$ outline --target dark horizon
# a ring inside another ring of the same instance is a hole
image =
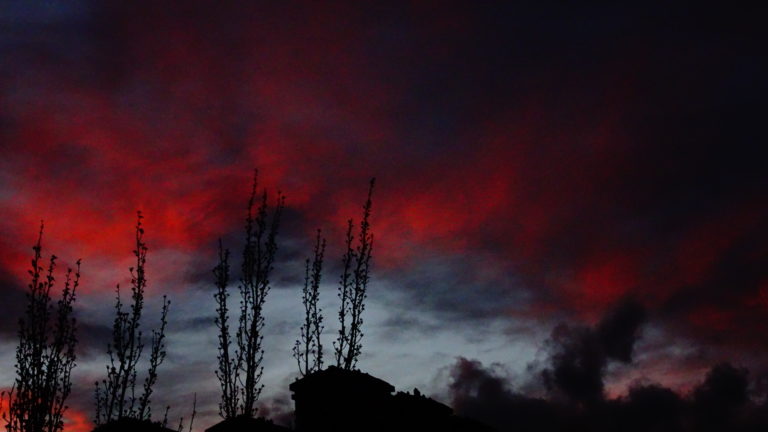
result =
[[[632,389],[657,385],[653,394],[690,413],[719,378],[757,405],[768,403],[768,179],[760,105],[766,94],[762,8],[659,5],[555,6],[505,2],[284,2],[191,2],[167,7],[144,1],[68,1],[28,2],[9,0],[0,6],[0,338],[0,391],[11,387],[18,323],[24,309],[29,263],[41,219],[46,222],[42,253],[58,255],[60,272],[82,257],[82,280],[75,306],[79,339],[66,432],[91,431],[94,410],[93,381],[102,378],[111,331],[115,284],[129,287],[136,209],[145,215],[148,278],[143,329],[158,327],[163,294],[169,297],[166,362],[161,365],[152,402],[154,416],[171,404],[170,420],[189,415],[193,393],[198,395],[196,431],[218,422],[214,269],[219,237],[236,258],[243,245],[244,212],[254,166],[271,198],[280,190],[286,197],[271,288],[265,303],[263,385],[258,412],[282,419],[293,409],[287,387],[299,373],[291,354],[302,320],[301,288],[318,227],[328,242],[318,304],[325,316],[324,344],[329,361],[337,326],[338,293],[347,218],[358,221],[369,178],[377,178],[371,223],[375,241],[359,368],[405,392],[415,389],[472,416],[503,422],[497,415],[543,399],[557,413],[632,397]],[[233,288],[241,274],[234,263]]]

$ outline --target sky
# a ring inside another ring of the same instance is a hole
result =
[[[216,340],[213,268],[220,237],[238,263],[253,169],[272,200],[280,190],[287,197],[275,271],[266,305],[263,413],[278,418],[292,409],[287,386],[299,373],[290,352],[299,332],[304,259],[311,254],[315,230],[321,228],[329,243],[320,300],[326,320],[324,339],[328,358],[336,330],[337,290],[346,220],[359,221],[370,177],[376,178],[371,221],[375,242],[360,368],[406,391],[416,387],[439,400],[456,403],[459,374],[470,366],[494,371],[508,387],[532,395],[552,394],[546,371],[555,370],[568,328],[603,334],[612,318],[630,310],[629,346],[603,358],[600,377],[606,397],[621,397],[637,382],[659,383],[685,395],[701,383],[712,366],[726,361],[749,370],[751,395],[765,398],[768,381],[768,210],[763,105],[767,89],[761,13],[743,6],[700,7],[639,5],[543,5],[538,2],[176,2],[5,1],[0,2],[0,211],[0,388],[11,387],[17,321],[23,311],[27,272],[41,219],[45,221],[43,253],[59,255],[60,271],[82,257],[82,285],[76,304],[81,341],[66,431],[86,431],[93,416],[93,382],[104,376],[116,284],[128,285],[136,210],[143,211],[148,248],[145,329],[158,326],[162,294],[170,298],[167,360],[162,366],[153,404],[156,418],[171,404],[170,419],[189,418],[194,393],[198,399],[196,431],[217,422]]]

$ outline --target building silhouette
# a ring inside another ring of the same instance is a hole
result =
[[[363,372],[343,369],[333,366],[315,372],[293,382],[289,387],[295,407],[295,430],[299,432],[332,430],[342,432],[362,430],[379,431],[388,421],[389,413],[387,409],[394,387],[388,383]]]
[[[173,429],[169,429],[158,422],[153,422],[149,420],[143,420],[127,417],[114,420],[96,427],[92,432],[178,432]]]
[[[270,420],[262,418],[254,418],[246,416],[238,416],[233,418],[225,420],[205,430],[205,432],[247,432],[289,432],[291,429],[275,424]]]
[[[333,366],[296,380],[289,386],[295,405],[295,421],[294,425],[296,432],[317,432],[329,430],[338,432],[367,431],[375,432],[414,431],[484,432],[492,430],[486,426],[471,420],[455,416],[451,408],[423,395],[416,389],[411,393],[398,392],[394,394],[395,388],[387,382],[360,371],[343,369]]]
[[[279,425],[267,419],[242,416],[224,420],[206,429],[206,432],[353,432],[415,432],[430,431],[453,432],[492,432],[491,428],[476,421],[454,415],[451,408],[421,394],[416,388],[412,393],[395,391],[394,385],[363,372],[331,366],[294,381],[289,387],[295,407],[293,429]],[[123,418],[97,427],[93,432],[178,432],[157,422],[127,418]]]

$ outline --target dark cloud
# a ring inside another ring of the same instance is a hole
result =
[[[737,368],[727,363],[714,366],[708,373],[703,383],[695,389],[693,396],[696,413],[701,422],[700,427],[704,429],[719,429],[727,426],[736,420],[737,410],[749,402],[748,391],[748,373],[746,369]]]
[[[553,393],[549,398],[535,398],[514,390],[510,378],[498,373],[495,367],[486,367],[479,361],[459,358],[451,368],[446,394],[457,413],[481,420],[501,431],[511,430],[530,431],[582,430],[597,431],[623,430],[640,432],[655,431],[686,431],[757,430],[768,426],[768,405],[762,402],[767,395],[749,392],[750,382],[748,369],[735,367],[729,363],[717,364],[710,369],[703,381],[688,394],[680,394],[659,384],[636,382],[629,387],[627,395],[607,400],[603,394],[603,371],[609,359],[631,363],[634,343],[645,317],[645,310],[636,303],[628,301],[611,310],[595,327],[567,329],[561,326],[553,332],[553,343],[557,344],[543,377],[544,383],[550,390],[554,386],[570,398],[564,399]]]
[[[639,303],[630,300],[626,300],[606,315],[596,327],[595,332],[602,346],[603,351],[607,359],[617,360],[626,363],[632,362],[632,357],[634,345],[640,335],[641,327],[646,322],[646,313],[644,308]]]
[[[602,431],[623,430],[635,432],[666,431],[720,431],[724,430],[755,431],[768,426],[768,407],[748,398],[746,371],[727,364],[717,365],[710,370],[704,382],[688,398],[658,384],[633,385],[625,397],[606,400],[587,405],[549,399],[533,398],[513,390],[509,381],[478,361],[459,358],[452,367],[448,393],[453,408],[459,414],[478,419],[494,427],[499,431],[556,431],[569,430]]]
[[[623,402],[623,406],[620,414],[626,419],[626,427],[633,428],[630,430],[674,430],[681,427],[682,416],[685,405],[682,397],[668,388],[655,384],[648,385],[637,385],[630,388],[627,397]]]
[[[15,279],[6,276],[0,271],[0,293],[2,293],[3,300],[0,304],[0,336],[4,339],[11,339],[16,340],[18,333],[18,324],[26,305],[27,300],[23,289]]]
[[[557,430],[567,424],[566,407],[555,404],[543,399],[530,398],[513,391],[505,378],[497,375],[491,370],[486,368],[478,361],[459,358],[452,368],[449,389],[450,404],[457,414],[480,420],[500,431],[511,430]]]
[[[687,333],[716,346],[729,346],[738,345],[759,349],[762,334],[768,329],[765,318],[768,272],[763,262],[768,251],[765,246],[768,242],[768,232],[758,231],[734,235],[714,233],[712,243],[718,242],[717,236],[727,236],[727,246],[713,263],[706,276],[693,279],[686,284],[663,305],[662,312],[668,319],[678,320],[680,316],[686,316],[690,318],[684,327]],[[699,251],[691,250],[690,260],[712,259],[711,250],[704,249]],[[739,340],[733,340],[728,334],[740,334]],[[717,230],[729,232],[729,228],[712,227]],[[750,217],[759,217],[756,212]]]
[[[542,374],[545,383],[552,393],[561,393],[572,400],[590,404],[601,400],[603,396],[603,374],[608,360],[599,341],[589,327],[573,328],[561,325],[554,330],[552,339],[554,352],[552,356],[552,368],[544,370]]]
[[[391,286],[406,294],[408,301],[420,309],[454,321],[465,321],[469,322],[497,318],[507,313],[511,314],[525,310],[527,299],[513,271],[496,262],[496,257],[485,256],[478,251],[477,255],[460,253],[422,258],[403,269],[379,269],[380,279],[385,281],[385,286]]]
[[[625,301],[607,314],[595,328],[585,327],[570,327],[562,324],[555,329],[549,342],[551,353],[551,367],[544,370],[542,374],[547,387],[556,394],[561,393],[576,403],[593,404],[603,399],[604,373],[609,361],[614,360],[629,364],[632,360],[633,348],[640,334],[640,328],[645,320],[645,309],[634,301]]]
[[[289,395],[285,393],[281,393],[271,397],[260,399],[257,407],[258,409],[258,415],[267,418],[280,425],[292,428],[294,419],[293,403]]]
[[[78,355],[82,357],[102,356],[106,348],[108,343],[111,343],[112,333],[112,327],[104,323],[93,322],[83,319],[82,314],[76,314],[79,315],[77,325],[78,349]]]

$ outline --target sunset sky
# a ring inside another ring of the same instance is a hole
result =
[[[23,311],[29,262],[41,219],[45,221],[43,253],[59,255],[61,270],[82,257],[82,287],[76,306],[81,340],[68,431],[84,431],[93,415],[93,382],[104,375],[116,284],[128,287],[136,210],[143,211],[148,248],[145,331],[157,326],[162,294],[171,298],[167,360],[161,367],[153,411],[158,418],[170,403],[172,422],[191,413],[193,392],[198,397],[197,431],[217,422],[216,338],[213,274],[219,237],[238,263],[253,168],[272,199],[281,190],[287,198],[272,289],[266,303],[263,414],[278,416],[292,408],[287,387],[298,373],[290,350],[299,332],[304,259],[310,254],[315,230],[322,227],[329,244],[321,296],[328,359],[336,330],[337,288],[346,220],[359,220],[369,179],[376,176],[372,221],[375,243],[360,368],[406,391],[415,388],[448,403],[452,369],[462,359],[474,360],[504,376],[510,387],[534,395],[547,395],[540,378],[556,326],[591,326],[627,300],[642,305],[647,315],[631,361],[610,363],[605,376],[606,395],[618,398],[632,382],[657,382],[684,393],[700,382],[711,365],[724,361],[748,368],[755,395],[768,391],[768,217],[764,103],[768,71],[761,38],[765,14],[752,10],[612,5],[547,7],[530,2],[173,2],[0,1],[0,389],[12,385],[17,322]]]

